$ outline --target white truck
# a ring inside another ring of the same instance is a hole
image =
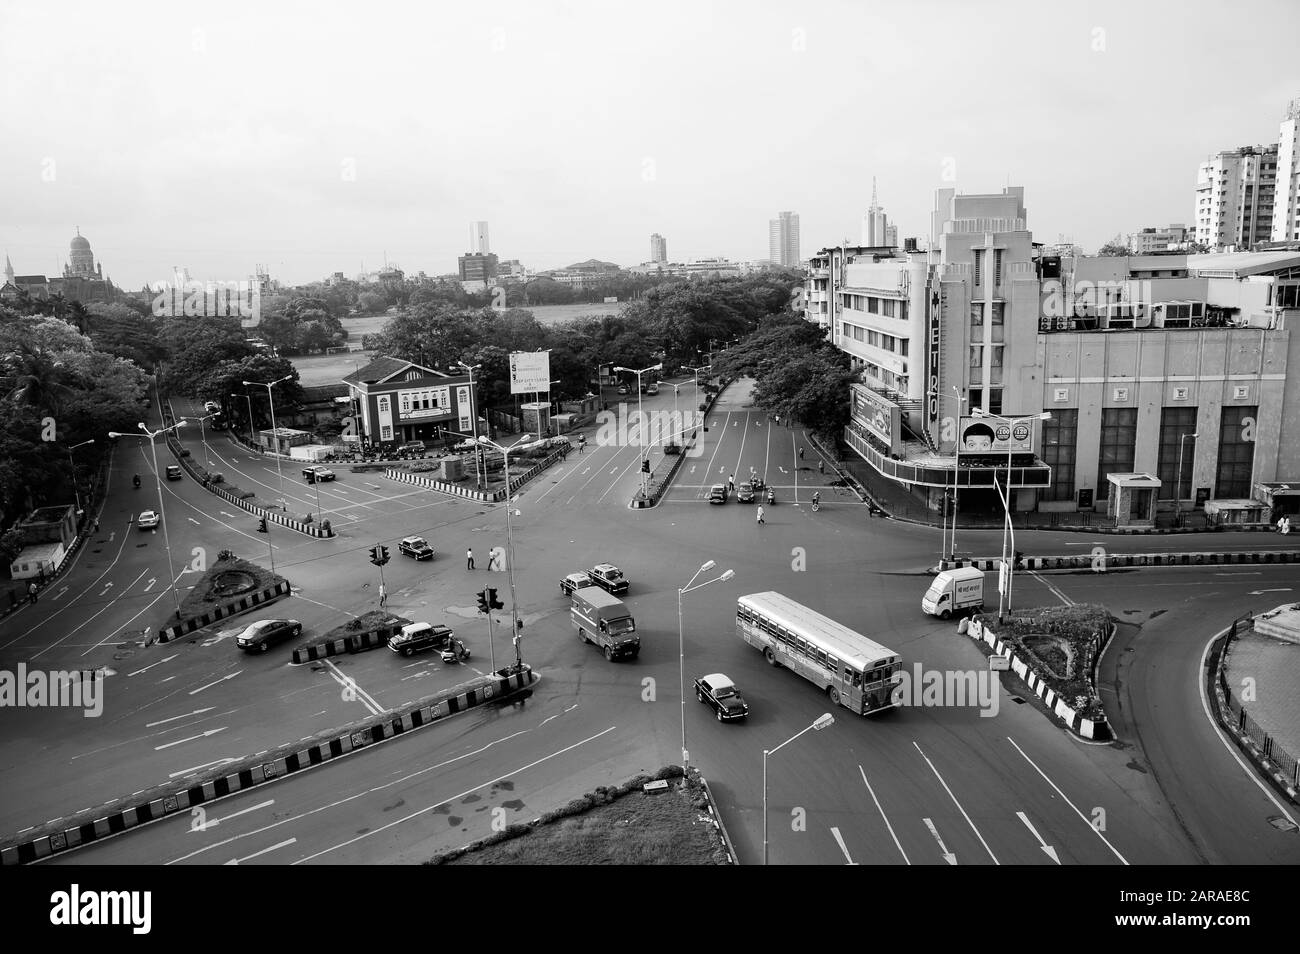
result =
[[[633,616],[624,602],[611,594],[595,586],[587,586],[572,591],[571,619],[582,642],[591,642],[601,647],[607,660],[625,656],[635,659],[639,653],[640,643]]]
[[[984,572],[974,567],[963,567],[943,571],[937,574],[921,601],[921,608],[928,614],[947,619],[953,615],[967,611],[977,612],[983,610],[984,588]]]

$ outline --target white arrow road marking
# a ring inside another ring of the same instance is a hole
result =
[[[129,677],[146,672],[156,666],[170,661],[176,658],[180,654],[174,654],[133,672],[127,674]],[[145,629],[146,635],[149,631]]]
[[[924,823],[936,840],[940,848],[941,854],[949,865],[957,865],[957,861],[955,853],[949,852],[941,838],[934,824],[930,818],[922,818]]]
[[[984,838],[966,812],[933,764],[914,741],[914,745],[921,756],[931,768],[943,787],[957,806],[968,823],[977,836],[996,865],[1000,865],[1000,863],[992,852]]]
[[[1267,589],[1252,591],[1247,595],[1261,595],[1273,592],[1290,592],[1292,588],[1277,588],[1273,589]]]
[[[190,692],[189,695],[194,695],[206,689],[219,684],[221,682],[232,679],[242,673],[242,669],[223,677],[213,682],[200,687]]]
[[[1044,840],[1034,827],[1024,812],[1018,810],[1016,814],[1039,842],[1042,850],[1055,862],[1060,866],[1061,863],[1054,847],[1048,846]]]
[[[53,596],[49,599],[56,600],[58,599],[68,590],[69,586],[64,586]]]
[[[223,821],[229,820],[254,811],[270,806],[274,804],[274,799],[269,799],[258,804],[219,818],[205,820],[203,824],[198,828],[191,828],[190,831],[203,831],[217,826]]]
[[[220,727],[214,729],[208,730],[200,734],[160,745],[155,747],[155,751],[157,751],[187,742],[213,735],[225,730],[227,727]]]
[[[102,597],[112,588],[114,584],[111,581],[107,583],[105,588],[98,595]]]
[[[148,592],[156,583],[156,578],[150,578],[147,585],[144,590],[144,592]]]
[[[221,515],[235,520],[235,516],[231,514],[224,511],[218,511]]]
[[[689,469],[689,473],[693,474],[695,472],[696,466],[692,464]]]
[[[115,531],[114,531],[110,533],[109,540],[110,544],[114,540],[115,536]]]
[[[238,758],[228,757],[169,774],[169,778],[174,778],[187,775],[192,774],[204,769],[224,765],[238,761]]]
[[[187,517],[188,520],[192,523],[196,525],[196,526],[199,525],[199,521],[191,517]]]
[[[214,711],[215,707],[210,707],[192,711],[193,712],[170,717],[156,722],[146,723],[146,727],[153,727],[181,719],[189,718],[190,716],[199,715],[210,711]]]
[[[228,865],[237,865],[244,861],[248,861],[283,847],[296,843],[296,838],[291,838],[264,849],[251,855],[240,858],[232,859],[224,864]]]
[[[1214,576],[1225,577],[1236,577],[1241,576],[1262,575],[1262,571],[1253,571],[1251,572],[1235,572],[1215,573]]]
[[[857,863],[853,861],[838,827],[831,827],[830,830],[832,834],[846,858],[849,865],[856,865]]]
[[[877,808],[880,812],[885,823],[900,853],[908,865],[910,865],[910,861],[897,838],[891,823],[885,814],[869,782],[861,765],[859,765],[860,774]]]

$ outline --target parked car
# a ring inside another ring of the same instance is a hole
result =
[[[397,451],[400,454],[424,454],[427,449],[424,441],[413,441],[404,444],[399,447]]]
[[[204,406],[205,412],[210,414],[219,412],[221,408],[218,402],[208,400]]]
[[[183,478],[182,469],[179,465],[166,465],[165,470],[166,478],[169,480],[179,480]]]
[[[424,538],[417,536],[409,536],[399,541],[399,551],[417,560],[432,559],[435,555],[435,551]]]
[[[713,484],[708,495],[708,502],[711,504],[726,504],[728,499],[728,493],[726,485],[722,484]]]
[[[299,621],[290,619],[269,619],[255,622],[244,629],[236,638],[236,645],[247,652],[265,652],[275,643],[301,635],[302,625]]]
[[[749,481],[744,481],[737,485],[736,494],[737,503],[753,503],[755,499],[755,494],[754,489]]]
[[[615,595],[626,593],[629,587],[629,582],[620,569],[611,564],[602,563],[596,565],[588,572],[595,584]]]
[[[560,590],[563,595],[571,595],[575,589],[596,585],[590,574],[584,570],[578,572],[569,574],[560,581],[559,586]]]
[[[701,703],[706,703],[714,709],[718,721],[731,721],[746,718],[749,712],[747,704],[735,684],[725,674],[715,673],[695,679],[695,687],[697,698]]]
[[[450,645],[454,635],[453,630],[445,625],[433,625],[426,622],[419,622],[404,625],[400,632],[390,637],[387,648],[404,656],[409,656],[415,653],[432,649],[442,650]]]
[[[159,515],[155,512],[151,510],[147,510],[140,513],[137,519],[137,525],[139,529],[144,530],[153,529],[159,526],[160,519]]]
[[[629,387],[625,384],[623,384],[618,387],[617,393],[620,395],[626,395],[630,393]]]
[[[302,472],[303,476],[311,483],[318,481],[327,481],[336,479],[335,472],[326,467],[319,465],[314,465],[303,468]]]
[[[645,392],[648,395],[655,395],[659,394],[659,386],[655,383],[651,383],[647,385]]]

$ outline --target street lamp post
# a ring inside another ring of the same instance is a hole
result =
[[[1196,432],[1184,434],[1180,438],[1180,449],[1176,487],[1176,512],[1181,520],[1182,506],[1182,496],[1181,496],[1183,472],[1183,457],[1185,446],[1185,440],[1189,438],[1196,439],[1199,435]]]
[[[267,388],[270,405],[273,441],[276,449],[275,453],[276,459],[282,510],[287,511],[287,503],[284,495],[282,466],[279,452],[278,431],[276,420],[273,395],[273,386],[291,378],[292,373],[270,383],[243,381],[244,386],[256,385]]]
[[[511,481],[509,467],[509,453],[517,447],[529,440],[530,434],[522,434],[516,442],[507,448],[485,437],[477,437],[477,443],[492,446],[503,454],[506,486],[507,556],[508,577],[512,600],[513,642],[516,652],[516,664],[521,667],[522,661],[519,645],[519,632],[520,628],[514,574],[514,558],[513,535],[511,518],[513,509]],[[490,642],[489,650],[492,670],[496,672],[494,650]]]
[[[79,447],[94,443],[94,439],[91,439],[72,446],[67,449],[71,471],[71,477],[74,489],[74,494],[76,501],[76,508],[78,520],[79,520],[82,512],[82,508],[77,483],[75,468],[75,463],[73,459],[72,452]]]
[[[636,370],[619,366],[613,370],[618,371],[623,371],[636,374],[638,385],[638,440],[641,457],[641,481],[642,487],[641,496],[643,500],[648,498],[647,450],[645,438],[646,434],[643,408],[641,378],[642,374],[662,369],[663,365],[660,363],[643,369]]]
[[[955,561],[955,537],[957,518],[958,480],[960,460],[961,438],[961,430],[960,426],[962,405],[967,402],[968,398],[962,395],[959,387],[953,384],[952,388],[957,396],[957,427],[955,449],[953,483],[953,508],[949,555],[949,559]],[[941,541],[941,562],[943,557]],[[943,524],[946,528],[946,519]]]
[[[834,723],[834,716],[828,712],[819,717],[811,724],[772,750],[763,749],[763,770],[762,774],[763,798],[763,865],[768,864],[768,810],[767,787],[767,761],[769,757],[810,730],[820,731]]]
[[[478,444],[477,425],[477,409],[473,375],[474,371],[481,368],[482,364],[469,365],[461,361],[457,361],[458,366],[467,371],[469,376],[470,400],[472,424],[472,433],[475,446],[475,457],[476,479],[477,486],[481,490],[483,486],[483,480],[481,464],[481,448]]]
[[[683,770],[687,767],[689,760],[686,739],[686,699],[684,681],[684,639],[683,616],[683,595],[716,582],[728,581],[734,577],[734,570],[728,569],[718,577],[693,586],[698,575],[712,569],[716,565],[714,560],[709,560],[700,567],[685,587],[678,589],[679,645],[679,684],[681,700],[681,749]]]
[[[248,414],[248,421],[250,429],[250,445],[255,443],[253,425],[253,421],[251,407],[251,396],[245,391],[244,397],[246,398]],[[232,392],[229,396],[233,398],[240,396]]]
[[[186,417],[181,419],[188,421],[199,421],[201,428],[201,443],[203,444],[205,452],[205,462],[209,471],[211,468],[210,453],[209,448],[206,442],[205,425],[204,421],[217,415],[214,413],[199,417]]]
[[[109,432],[109,438],[128,437],[145,437],[149,438],[152,454],[155,479],[157,484],[159,504],[159,514],[164,533],[164,542],[168,560],[171,588],[173,594],[176,617],[180,618],[179,598],[176,587],[176,579],[170,546],[167,520],[165,513],[162,491],[162,480],[158,467],[155,437],[183,427],[186,423],[183,419],[168,427],[151,432],[142,421],[138,425],[143,435]]]

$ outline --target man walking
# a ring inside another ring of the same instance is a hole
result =
[[[762,505],[759,505],[756,510],[756,520],[757,524],[764,524],[764,511]]]
[[[824,474],[824,460],[819,460],[818,464],[819,470],[819,474]]]
[[[381,582],[379,589],[379,606],[381,607],[385,606],[387,597],[385,584]]]
[[[730,474],[728,480],[728,493],[734,493],[735,485],[734,474]]]
[[[475,565],[472,548],[467,548],[467,570],[475,570]]]
[[[29,582],[28,590],[29,598],[29,602],[34,605],[38,600],[37,596],[38,590],[38,585],[34,582]]]

